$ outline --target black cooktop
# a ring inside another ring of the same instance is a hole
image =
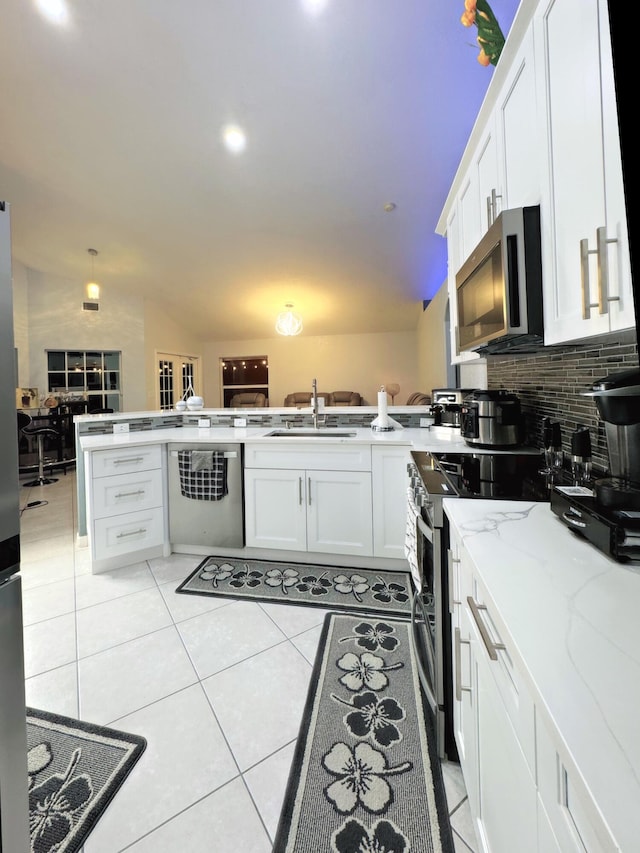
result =
[[[518,451],[497,453],[487,452],[481,453],[471,452],[429,452],[422,455],[430,458],[432,467],[441,473],[453,494],[465,498],[474,497],[488,499],[550,501],[552,486],[571,481],[567,472],[561,471],[551,475],[543,473],[544,465],[544,454],[540,452],[523,453]]]

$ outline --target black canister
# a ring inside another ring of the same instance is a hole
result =
[[[583,425],[578,425],[571,437],[571,466],[574,483],[581,484],[589,480],[591,476],[591,442],[589,429]]]

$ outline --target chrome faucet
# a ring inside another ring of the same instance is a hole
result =
[[[318,429],[318,407],[317,384],[317,380],[315,377],[312,382],[312,396],[311,401],[312,413],[313,425],[314,429]]]

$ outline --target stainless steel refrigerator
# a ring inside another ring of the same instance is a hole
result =
[[[30,850],[28,816],[26,713],[25,708],[22,597],[20,569],[20,525],[16,401],[15,395],[17,383],[13,325],[13,305],[11,263],[11,245],[9,205],[0,200],[0,849],[1,853],[26,853]]]

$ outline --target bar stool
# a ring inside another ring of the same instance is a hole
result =
[[[47,436],[59,438],[61,434],[56,430],[48,426],[39,427],[34,425],[30,416],[23,413],[18,413],[18,426],[23,435],[27,437],[35,437],[37,441],[38,451],[38,475],[36,479],[23,484],[24,486],[29,487],[51,484],[57,482],[59,478],[48,478],[44,476],[44,440]]]

